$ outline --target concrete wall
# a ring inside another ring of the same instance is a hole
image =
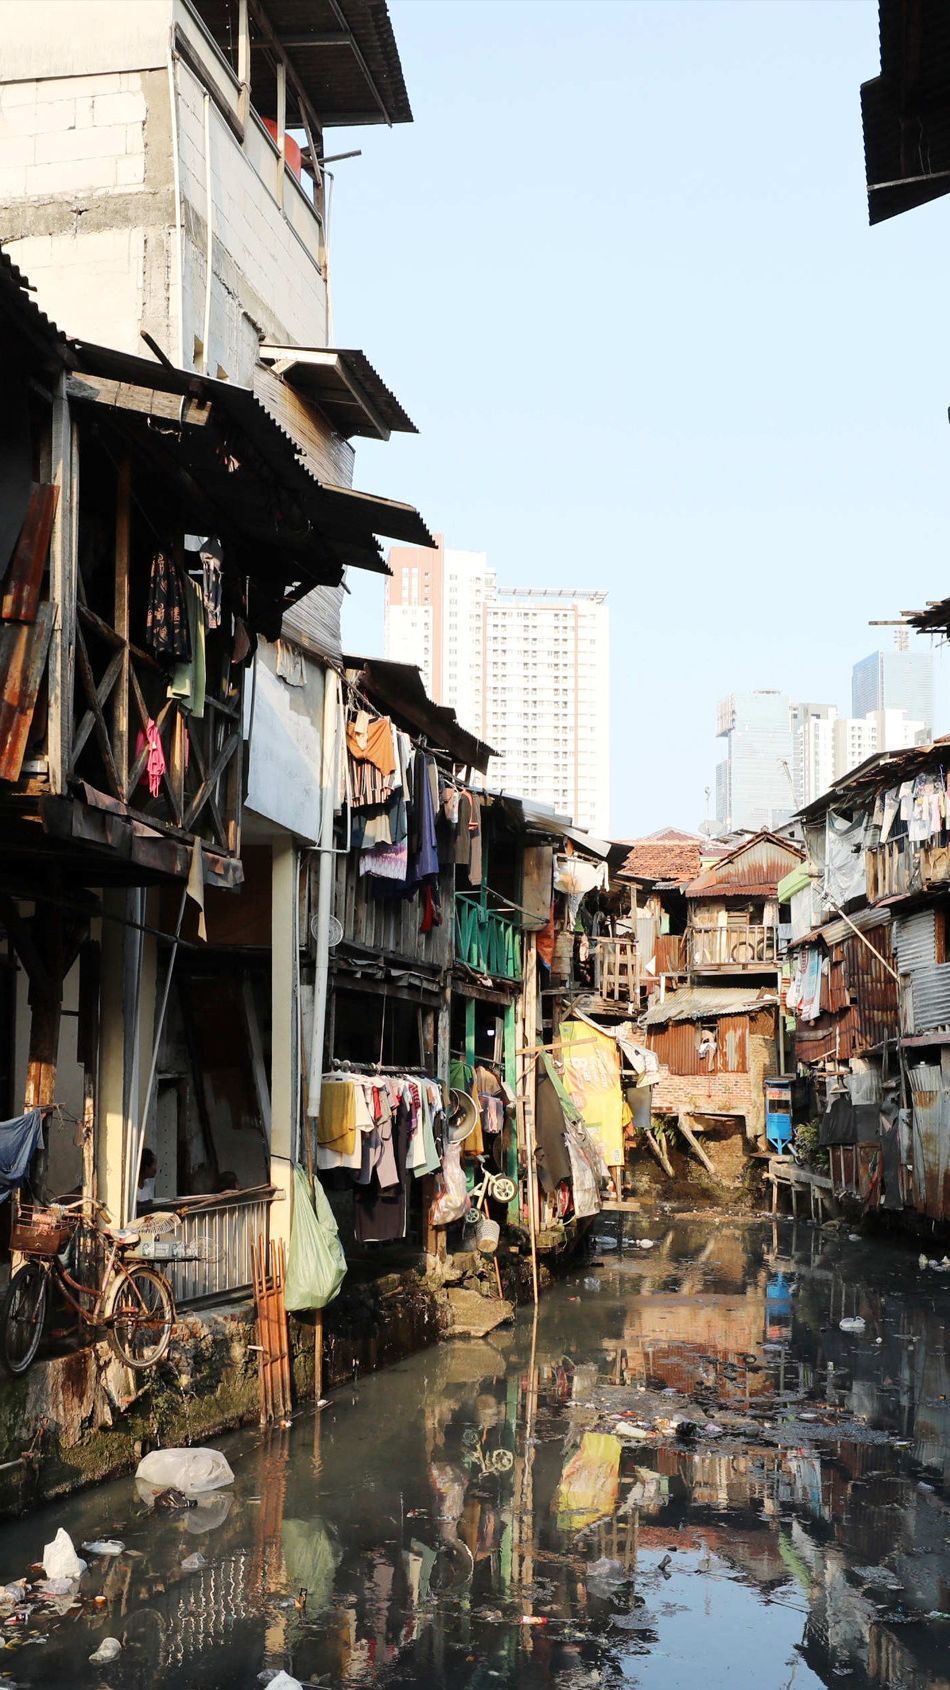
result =
[[[211,167],[212,279],[207,369],[249,386],[261,335],[280,342],[326,345],[327,302],[322,227],[306,195],[289,171],[279,172],[277,148],[252,112],[241,139],[234,131],[239,109],[238,83],[184,0],[82,0],[0,0],[0,227],[16,261],[36,285],[38,303],[67,333],[142,354],[141,328],[147,330],[174,361],[200,368],[204,355],[208,238],[208,159]],[[203,81],[172,47],[176,28],[201,66]]]
[[[167,72],[163,67],[0,83],[0,222],[11,256],[35,286],[38,305],[69,334],[144,354],[140,330],[145,327],[173,356],[177,354],[177,310],[174,299],[175,243],[175,200]]]

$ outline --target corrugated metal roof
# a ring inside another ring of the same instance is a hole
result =
[[[382,380],[362,351],[324,348],[303,348],[263,343],[260,350],[260,362],[271,364],[276,374],[319,406],[342,437],[362,436],[388,439],[391,432],[419,432],[395,396]]]
[[[0,245],[0,318],[28,341],[34,351],[61,365],[67,362],[68,344],[62,332],[42,311],[31,296],[32,290],[28,279],[14,262],[9,253]]]
[[[442,749],[455,760],[484,772],[494,749],[460,726],[453,708],[436,704],[427,694],[419,669],[414,665],[347,654],[342,658],[346,669],[360,673],[360,687],[381,708],[390,713],[403,730],[425,735],[434,749]]]
[[[652,1006],[643,1018],[645,1026],[656,1026],[678,1021],[695,1021],[753,1012],[777,1004],[776,992],[736,987],[712,988],[687,988],[668,995],[665,1000]]]
[[[266,16],[323,127],[412,122],[412,114],[386,0],[267,0]],[[238,33],[238,0],[191,0],[228,61],[235,64]],[[275,111],[274,74],[266,49],[268,43],[251,6],[251,32],[255,77],[255,107],[265,111],[272,95]],[[292,86],[287,87],[288,106],[293,114],[296,101]]]
[[[872,225],[950,192],[950,9],[945,0],[879,0],[881,74],[861,86],[861,101],[869,216]]]
[[[869,796],[892,787],[921,771],[947,763],[950,735],[935,736],[930,744],[874,754],[834,783],[825,793],[797,813],[800,819],[815,819],[830,809],[848,810],[866,802]]]
[[[778,883],[804,859],[803,850],[772,832],[762,831],[742,843],[705,870],[685,888],[687,898],[741,895],[776,897]]]

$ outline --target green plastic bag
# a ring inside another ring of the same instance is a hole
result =
[[[294,1203],[285,1287],[285,1303],[288,1310],[295,1311],[322,1309],[336,1297],[348,1269],[335,1218],[319,1180],[310,1181],[304,1169],[298,1166],[294,1170]]]

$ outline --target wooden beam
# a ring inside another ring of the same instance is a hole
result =
[[[113,702],[113,752],[119,779],[118,795],[126,802],[129,764],[129,690],[130,586],[129,582],[131,511],[131,463],[127,454],[119,462],[116,481],[114,617],[115,632],[123,642],[122,677]]]
[[[713,1163],[686,1121],[685,1115],[681,1114],[678,1118],[678,1127],[682,1135],[710,1174],[716,1177],[716,1171]]]
[[[190,394],[178,393],[98,376],[80,375],[67,377],[67,388],[71,399],[112,409],[145,415],[185,426],[204,426],[210,418],[212,405]]]
[[[48,750],[50,790],[55,794],[65,793],[70,761],[74,706],[79,480],[79,429],[73,426],[65,370],[59,377],[52,410],[51,471],[59,496],[52,530],[50,552],[50,598],[56,609],[49,658],[49,705]]]

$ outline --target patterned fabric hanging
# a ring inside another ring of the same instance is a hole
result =
[[[157,658],[172,661],[189,661],[191,657],[191,640],[181,581],[172,558],[165,551],[157,551],[152,559],[147,617],[147,642]]]

